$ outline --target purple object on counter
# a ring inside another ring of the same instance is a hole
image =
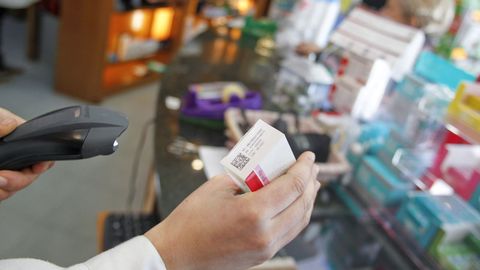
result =
[[[257,110],[262,108],[262,98],[259,92],[247,91],[244,99],[234,94],[230,97],[230,101],[228,103],[224,103],[220,97],[200,98],[198,92],[194,87],[198,85],[193,85],[183,99],[183,105],[181,109],[182,116],[211,119],[212,120],[224,120],[224,113],[228,108],[232,107],[244,109],[250,109]]]

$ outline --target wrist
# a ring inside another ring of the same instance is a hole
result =
[[[164,233],[163,226],[162,222],[145,233],[144,235],[153,245],[162,259],[166,267],[166,269],[171,270],[180,269],[178,263],[178,259],[179,255],[177,251],[176,253],[175,243],[169,243],[168,237],[168,233]]]

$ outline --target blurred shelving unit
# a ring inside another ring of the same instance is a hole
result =
[[[159,80],[163,66],[169,64],[184,41],[184,30],[189,34],[195,30],[195,24],[203,18],[199,12],[199,0],[158,0],[153,4],[124,7],[125,2],[129,3],[132,1],[114,0],[97,1],[89,0],[82,1],[62,1],[56,70],[55,89],[59,92],[72,96],[94,102],[98,102],[108,96],[142,84]],[[267,15],[270,1],[237,0],[238,9],[244,6],[249,8],[254,7],[256,17]]]
[[[101,101],[106,96],[149,82],[158,80],[161,74],[151,70],[150,65],[157,65],[167,64],[171,61],[182,42],[185,20],[192,5],[196,5],[197,1],[183,1],[179,0],[159,1],[157,5],[135,7],[128,9],[118,9],[119,1],[111,0],[101,1],[86,0],[82,1],[62,1],[55,83],[56,91],[93,102]]]

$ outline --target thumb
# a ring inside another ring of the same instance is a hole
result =
[[[11,118],[2,118],[1,114],[0,117],[0,137],[3,137],[7,135],[13,131],[17,126],[17,123],[15,119]]]
[[[5,136],[12,132],[17,126],[24,122],[24,120],[23,119],[4,109],[0,108],[0,138]]]

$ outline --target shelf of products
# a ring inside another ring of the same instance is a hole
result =
[[[167,64],[172,60],[183,41],[183,35],[185,20],[196,1],[164,1],[159,5],[134,7],[130,9],[118,9],[117,0],[99,1],[67,1],[62,6],[62,21],[60,29],[55,87],[58,91],[64,93],[92,101],[99,101],[107,96],[134,86],[154,81],[159,79],[158,69],[151,68],[152,60],[154,66]]]
[[[392,209],[387,209],[375,202],[372,198],[365,194],[349,187],[335,186],[335,193],[341,198],[358,219],[363,222],[374,221],[378,226],[378,230],[375,230],[375,235],[381,239],[386,238],[382,241],[391,248],[391,254],[400,251],[406,259],[418,269],[442,269],[434,259],[424,251],[398,221],[393,213]]]

